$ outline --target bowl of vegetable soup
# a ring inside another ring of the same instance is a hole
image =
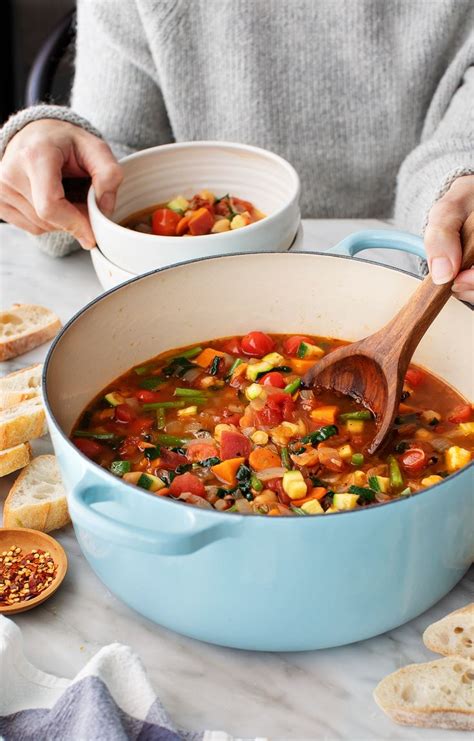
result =
[[[286,160],[267,150],[241,144],[222,142],[186,142],[159,146],[138,152],[122,159],[124,179],[119,189],[114,212],[109,219],[98,209],[93,188],[89,192],[88,205],[91,222],[98,246],[104,257],[113,265],[135,275],[151,270],[197,258],[241,252],[270,251],[287,251],[292,244],[300,223],[299,201],[300,183],[296,171]]]
[[[354,234],[336,248],[339,254],[261,253],[208,258],[152,272],[115,288],[85,307],[62,331],[50,350],[43,376],[44,397],[53,441],[68,493],[69,510],[83,552],[96,573],[113,593],[141,614],[180,633],[217,644],[255,650],[308,650],[345,644],[374,636],[414,618],[444,596],[468,570],[474,551],[472,522],[474,429],[472,352],[466,352],[466,339],[472,336],[472,310],[452,297],[420,343],[406,377],[398,415],[388,445],[372,457],[366,451],[376,423],[369,412],[350,400],[303,388],[301,380],[309,366],[341,344],[368,335],[388,321],[417,286],[417,278],[402,271],[349,257],[362,249],[377,246],[423,254],[421,239],[404,233],[377,231]],[[223,291],[233,274],[247,275],[237,291]]]

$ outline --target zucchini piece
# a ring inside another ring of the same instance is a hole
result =
[[[106,394],[104,398],[110,406],[115,407],[125,402],[125,400],[119,393],[115,392],[111,392],[107,394]]]

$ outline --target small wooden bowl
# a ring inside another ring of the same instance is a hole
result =
[[[20,547],[23,553],[28,553],[35,549],[48,551],[57,566],[56,575],[49,587],[31,600],[23,601],[10,605],[0,604],[0,614],[11,615],[32,609],[46,600],[56,592],[65,577],[68,565],[66,553],[57,540],[42,532],[24,528],[0,528],[0,553],[9,549],[13,545]]]

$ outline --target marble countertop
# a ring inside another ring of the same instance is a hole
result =
[[[398,629],[376,638],[345,647],[306,653],[280,654],[256,653],[220,648],[182,637],[154,624],[132,611],[113,596],[96,577],[83,557],[71,527],[53,533],[66,549],[69,560],[69,570],[64,583],[56,595],[42,606],[13,618],[22,630],[26,656],[44,671],[72,678],[99,648],[114,641],[129,644],[141,656],[154,687],[171,716],[179,726],[190,730],[221,729],[237,736],[282,739],[347,739],[354,740],[408,739],[429,740],[467,738],[462,733],[395,726],[378,708],[372,698],[372,690],[383,676],[409,663],[436,659],[424,646],[420,636],[427,625],[472,600],[474,591],[474,568],[451,593],[426,613]],[[7,308],[13,301],[44,304],[56,312],[64,322],[101,291],[88,254],[81,251],[58,261],[41,254],[31,238],[9,225],[0,225],[0,284],[1,306]],[[317,220],[304,223],[303,243],[297,249],[326,250],[353,230],[390,225],[374,220]],[[2,374],[43,360],[48,346],[43,346],[8,363],[0,364]],[[35,454],[51,451],[50,441],[46,438],[33,444]],[[0,502],[4,498],[14,479],[13,475],[0,480]],[[386,252],[384,258],[388,262],[401,259]]]

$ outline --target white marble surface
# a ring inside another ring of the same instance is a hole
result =
[[[426,661],[435,658],[423,645],[420,635],[428,624],[472,600],[474,591],[474,568],[448,596],[426,613],[401,628],[379,637],[346,647],[309,653],[289,654],[259,654],[215,647],[176,635],[137,615],[114,598],[92,572],[82,556],[71,528],[54,533],[67,550],[70,566],[65,582],[57,594],[42,606],[13,618],[22,630],[27,657],[45,671],[71,678],[101,646],[116,640],[131,645],[142,658],[155,688],[175,722],[187,730],[220,729],[239,736],[269,736],[275,739],[345,739],[365,741],[387,739],[417,739],[421,741],[466,738],[462,733],[408,728],[395,725],[383,715],[372,699],[372,690],[383,676],[408,663]],[[44,304],[56,311],[63,321],[101,291],[88,255],[82,251],[62,260],[53,260],[41,254],[31,239],[12,227],[0,225],[0,303],[3,308],[16,301]],[[312,221],[305,224],[304,249],[324,250],[355,229],[385,226],[382,222],[342,220],[338,221]],[[2,373],[42,360],[48,347],[44,346],[0,367]],[[0,481],[0,502],[4,498],[15,475]],[[47,439],[34,443],[35,453],[50,451]]]

